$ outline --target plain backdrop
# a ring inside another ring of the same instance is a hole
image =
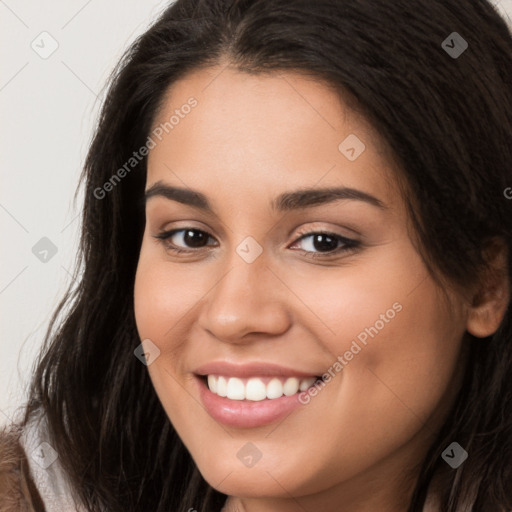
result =
[[[169,4],[170,0],[52,0],[41,2],[25,0],[0,0],[0,174],[0,231],[2,240],[0,258],[0,424],[10,421],[24,401],[36,354],[40,348],[51,315],[71,280],[77,247],[81,194],[73,205],[79,174],[91,139],[104,85],[110,72],[126,48],[155,18]],[[512,0],[494,0],[512,27]]]

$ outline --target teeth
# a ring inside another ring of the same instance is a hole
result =
[[[222,376],[208,375],[207,380],[210,391],[222,397],[226,397],[232,400],[241,400],[260,401],[266,399],[272,399],[279,398],[284,395],[289,396],[295,394],[299,391],[304,391],[313,385],[316,380],[314,377],[301,379],[294,377],[286,378],[288,379],[274,377],[269,380],[267,384],[261,379],[257,377],[253,377],[246,380],[234,377],[226,377]]]
[[[244,398],[249,399],[253,401],[257,401],[264,400],[267,396],[267,390],[266,386],[263,381],[257,378],[252,378],[248,380],[245,389],[245,394]]]
[[[283,394],[283,385],[279,379],[275,378],[274,377],[267,385],[267,398],[269,399],[273,399],[281,397]]]
[[[227,385],[227,398],[234,400],[243,400],[245,397],[245,387],[243,381],[238,378],[229,378]]]
[[[227,382],[225,378],[223,377],[218,377],[217,382],[216,390],[216,394],[217,394],[222,397],[226,397],[227,395]]]
[[[217,392],[217,379],[212,375],[208,375],[208,386],[211,391],[215,393]]]
[[[286,396],[290,396],[296,393],[297,393],[300,384],[299,379],[295,378],[290,378],[285,381],[285,383],[283,387],[283,392]]]
[[[312,378],[308,378],[310,379],[304,379],[300,381],[299,388],[300,392],[305,391],[310,387],[312,386],[316,379]]]

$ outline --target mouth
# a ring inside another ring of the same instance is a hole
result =
[[[304,391],[312,387],[317,380],[322,378],[318,376],[305,377],[295,376],[288,377],[282,376],[252,376],[243,378],[224,375],[207,374],[209,375],[198,375],[210,392],[220,397],[238,401],[248,401],[257,402],[265,400],[275,400],[284,396],[289,397]]]
[[[238,428],[250,428],[261,427],[282,421],[294,410],[308,403],[301,399],[301,395],[315,385],[322,378],[314,374],[274,364],[256,362],[245,364],[234,364],[217,360],[195,369],[194,373],[198,394],[206,412],[216,421],[228,426]]]

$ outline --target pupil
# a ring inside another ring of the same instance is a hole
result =
[[[334,238],[324,234],[314,235],[314,245],[315,249],[320,251],[323,250],[327,251],[331,250],[336,249],[337,245],[337,240]]]
[[[206,238],[204,233],[198,231],[188,230],[185,234],[184,236],[186,244],[193,247],[200,247],[202,243]],[[194,234],[195,236],[196,234],[195,239],[194,238]]]

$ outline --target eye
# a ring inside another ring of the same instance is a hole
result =
[[[303,234],[291,247],[292,248],[301,242],[303,242],[303,248],[300,252],[308,253],[308,257],[328,257],[343,252],[352,251],[356,249],[360,246],[360,242],[345,237],[338,234],[327,232],[311,232]]]
[[[300,251],[314,258],[333,256],[343,252],[354,251],[360,246],[360,242],[345,237],[335,233],[316,231],[302,234],[289,248],[295,248],[302,243],[302,248]],[[215,240],[205,231],[190,227],[186,228],[176,229],[164,231],[153,237],[163,242],[167,250],[172,253],[193,253],[208,246],[208,240]],[[214,243],[209,245],[212,246],[218,245]]]
[[[169,251],[177,253],[189,252],[194,252],[194,249],[206,247],[208,239],[213,239],[207,232],[193,228],[181,228],[162,232],[155,236],[155,238],[161,240]]]

